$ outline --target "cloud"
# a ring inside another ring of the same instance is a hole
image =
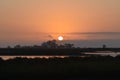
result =
[[[67,33],[65,34],[75,35],[88,34],[92,35],[90,34],[94,35],[92,34],[98,35],[96,34],[101,35],[120,35],[120,32],[74,32],[72,33]]]

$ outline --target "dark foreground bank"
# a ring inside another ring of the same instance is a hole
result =
[[[36,59],[18,58],[12,59],[5,61],[1,59],[0,60],[0,78],[2,79],[6,79],[13,80],[11,79],[22,80],[42,80],[46,79],[51,80],[51,79],[60,80],[101,80],[105,79],[114,80],[120,79],[120,56],[115,57],[105,56],[93,56],[93,55],[89,57],[84,57],[82,58],[78,57],[60,58],[41,59],[37,58]]]
[[[79,55],[84,55],[84,53],[89,52],[97,52],[97,51],[101,52],[99,51],[104,52],[108,51],[111,52],[116,52],[114,53],[120,52],[120,48],[0,48],[0,55],[3,56],[8,55],[6,56],[11,55],[9,56],[19,55],[17,56],[21,55],[25,56],[25,55],[29,56],[32,55],[36,56],[34,55],[38,56],[37,55],[39,56],[40,55],[76,55],[74,56]]]

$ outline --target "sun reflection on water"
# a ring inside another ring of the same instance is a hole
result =
[[[7,60],[16,58],[20,57],[18,58],[26,58],[31,59],[38,58],[42,59],[43,58],[47,59],[52,58],[65,58],[69,56],[0,56],[0,58],[4,59],[2,60]]]

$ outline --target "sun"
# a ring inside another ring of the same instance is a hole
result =
[[[63,41],[64,40],[63,36],[59,36],[58,39],[59,41]]]

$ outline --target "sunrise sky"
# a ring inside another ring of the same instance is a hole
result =
[[[39,42],[41,40],[47,40],[53,38],[57,39],[57,36],[61,35],[65,37],[66,40],[73,39],[77,40],[80,39],[91,39],[91,37],[89,36],[78,36],[74,34],[74,37],[72,33],[76,33],[93,32],[120,32],[120,0],[0,0],[0,44],[19,43],[17,42],[22,43],[28,42],[31,43]],[[66,33],[70,33],[69,35],[65,35]],[[106,36],[102,37],[105,38],[105,37]]]

